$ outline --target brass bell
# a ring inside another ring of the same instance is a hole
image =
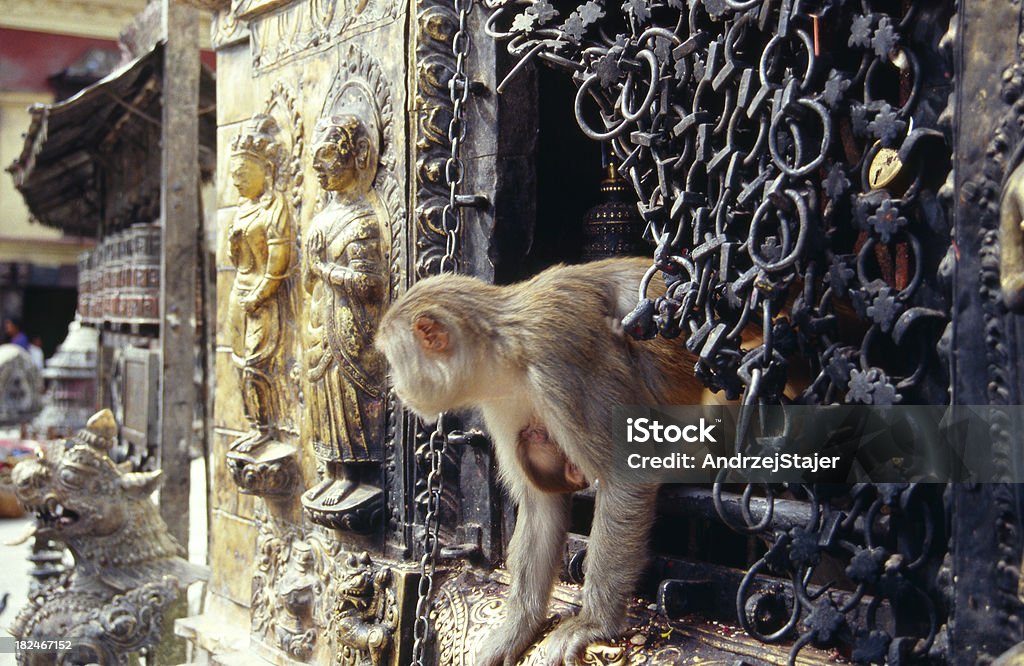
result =
[[[626,180],[621,177],[613,164],[608,164],[606,175],[599,188],[603,200],[585,213],[584,218],[582,259],[589,262],[616,256],[650,254],[650,249],[642,238],[645,224],[637,209],[635,197]]]

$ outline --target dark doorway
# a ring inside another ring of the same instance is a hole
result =
[[[555,263],[575,263],[581,259],[584,213],[599,201],[599,189],[603,174],[600,143],[587,138],[578,127],[573,110],[576,87],[567,84],[565,73],[542,65],[537,67],[539,134],[536,166],[537,172],[537,220],[532,246],[521,265],[521,277],[532,275]]]
[[[24,294],[23,309],[23,328],[30,338],[38,334],[42,338],[45,357],[49,358],[66,336],[69,323],[74,319],[77,302],[77,290],[71,288],[53,287],[27,287]]]

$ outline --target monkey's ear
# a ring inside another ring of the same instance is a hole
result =
[[[449,335],[445,326],[440,322],[426,315],[420,315],[415,320],[413,324],[413,331],[422,349],[427,352],[443,352],[447,350],[449,346]]]

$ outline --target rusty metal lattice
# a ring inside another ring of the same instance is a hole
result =
[[[953,76],[941,39],[953,12],[952,4],[829,0],[632,0],[623,3],[589,0],[577,6],[538,0],[492,3],[487,28],[521,63],[539,60],[566,70],[576,85],[575,114],[582,132],[592,139],[607,142],[638,195],[649,238],[656,246],[649,279],[665,279],[666,295],[651,299],[643,292],[625,327],[638,338],[683,336],[685,348],[697,355],[697,374],[709,388],[750,405],[782,402],[787,383],[800,385],[793,399],[811,404],[844,402],[880,405],[946,402],[948,381],[937,348],[948,314],[945,280],[955,252],[938,190],[949,169],[950,147],[941,119]],[[741,586],[736,612],[747,631],[767,643],[793,639],[791,662],[806,644],[839,646],[856,663],[906,663],[934,657],[945,615],[935,581],[944,548],[941,499],[933,488],[902,484],[833,488],[809,485],[746,489],[742,524],[721,518],[737,531],[765,536],[772,545],[746,576],[768,573],[791,580],[784,623],[765,631],[752,620],[762,602]],[[807,524],[786,529],[773,526],[772,499],[783,494],[807,501],[812,508]],[[828,589],[810,592],[825,559],[842,563],[839,585],[853,592],[840,599]],[[751,496],[766,497],[768,510],[758,515],[748,507]],[[897,612],[898,622],[879,621],[882,607]],[[786,367],[796,357],[807,367]]]

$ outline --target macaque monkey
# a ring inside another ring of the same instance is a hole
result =
[[[517,444],[517,457],[529,481],[540,490],[550,493],[558,493],[573,492],[584,489],[589,485],[579,468],[568,460],[564,452],[550,439],[546,430],[540,424],[532,424],[519,433]]]
[[[643,343],[629,338],[618,324],[636,305],[638,286],[651,261],[640,258],[621,258],[574,266],[556,266],[519,285],[495,286],[464,275],[441,275],[417,283],[383,315],[375,344],[390,362],[394,391],[413,412],[432,421],[443,411],[478,408],[493,441],[500,476],[519,509],[507,561],[512,583],[503,626],[486,640],[477,656],[476,666],[510,666],[534,640],[546,619],[549,596],[559,568],[570,521],[571,492],[596,481],[596,503],[585,568],[582,609],[576,617],[560,624],[544,645],[549,664],[576,664],[591,641],[613,637],[620,631],[626,605],[645,562],[648,537],[654,515],[656,485],[624,485],[611,478],[613,409],[618,405],[700,403],[703,389],[692,373],[693,363],[679,343],[660,338]]]

